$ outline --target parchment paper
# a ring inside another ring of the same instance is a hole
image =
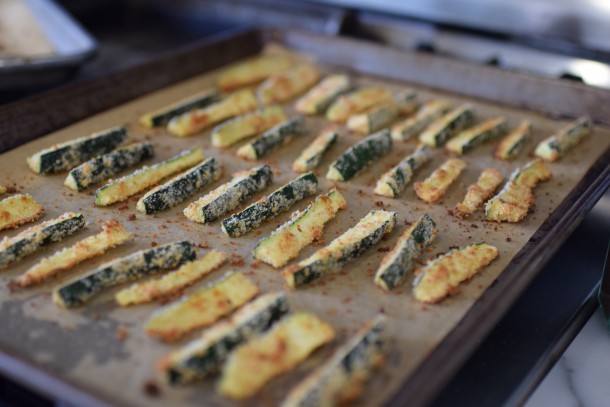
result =
[[[120,287],[105,292],[80,310],[64,310],[53,304],[50,295],[52,288],[109,260],[152,245],[187,239],[206,247],[222,250],[233,255],[232,264],[226,265],[185,291],[191,292],[217,278],[230,269],[242,270],[259,285],[262,292],[286,289],[280,271],[254,262],[250,253],[256,242],[290,218],[290,210],[243,237],[229,240],[221,231],[219,221],[206,226],[189,222],[181,215],[186,202],[168,211],[152,216],[142,215],[135,210],[137,197],[107,208],[96,208],[93,203],[93,191],[77,194],[62,186],[65,175],[37,176],[26,165],[25,157],[50,145],[121,124],[128,125],[132,141],[150,140],[155,146],[157,157],[149,163],[165,159],[193,146],[201,146],[208,157],[215,156],[225,168],[225,174],[213,187],[229,180],[232,173],[255,165],[234,157],[237,146],[222,151],[211,146],[208,130],[194,137],[181,139],[169,136],[165,130],[148,130],[138,125],[137,118],[142,114],[214,85],[215,72],[211,72],[148,95],[77,123],[0,156],[0,184],[16,184],[18,190],[32,194],[45,208],[44,221],[67,211],[82,211],[89,223],[85,230],[57,244],[50,245],[35,255],[0,273],[0,318],[2,325],[0,348],[25,358],[53,371],[59,376],[115,404],[135,406],[195,406],[208,405],[229,406],[235,403],[216,394],[214,388],[217,378],[213,377],[203,383],[181,388],[169,388],[155,374],[155,365],[158,359],[179,345],[170,346],[149,338],[143,332],[144,321],[160,303],[121,309],[113,302],[114,294]],[[274,405],[285,396],[291,386],[322,361],[366,320],[381,310],[386,313],[392,350],[388,362],[367,388],[361,405],[380,405],[394,393],[419,364],[459,322],[477,298],[494,280],[595,161],[610,146],[610,132],[597,126],[591,137],[558,162],[550,164],[554,178],[535,189],[536,205],[534,212],[519,224],[495,224],[486,222],[482,210],[463,222],[446,213],[463,198],[468,185],[476,181],[482,169],[492,166],[508,177],[513,170],[531,160],[530,154],[538,142],[565,124],[519,110],[471,101],[475,105],[477,121],[499,115],[506,116],[510,129],[526,118],[534,123],[534,135],[517,161],[501,162],[491,157],[495,141],[482,146],[462,157],[469,166],[440,201],[430,205],[419,200],[413,192],[412,183],[424,179],[449,156],[442,150],[434,151],[434,160],[417,173],[408,187],[397,200],[375,196],[372,191],[378,177],[416,147],[415,141],[397,143],[393,152],[347,183],[331,184],[324,177],[329,164],[346,148],[362,137],[345,133],[326,155],[316,171],[320,182],[319,193],[327,192],[334,184],[347,196],[348,206],[324,229],[323,242],[327,243],[354,224],[371,209],[384,208],[398,212],[398,225],[391,235],[357,260],[345,266],[342,272],[304,289],[288,293],[292,310],[309,310],[331,323],[338,331],[337,341],[319,351],[295,371],[272,381],[249,405]],[[483,241],[499,247],[500,257],[480,274],[464,285],[460,293],[436,305],[422,305],[411,296],[412,277],[400,288],[388,294],[375,286],[373,276],[381,259],[394,244],[408,222],[413,222],[425,212],[430,213],[441,232],[424,257],[430,259],[452,247]],[[5,284],[41,258],[100,230],[99,221],[110,218],[121,220],[136,236],[133,241],[36,288],[11,292]],[[278,150],[260,162],[271,164],[276,172],[275,182],[264,194],[298,176],[290,170],[293,161],[326,123],[323,118],[307,118],[309,134]],[[358,84],[380,84],[396,91],[408,87],[417,88],[421,101],[442,96],[456,104],[469,101],[436,93],[407,84],[364,77],[351,73]],[[162,387],[160,396],[152,398],[143,392],[143,384],[152,378]],[[321,247],[322,242],[305,248],[298,259],[303,259]],[[118,328],[127,330],[127,339],[117,339]],[[14,235],[18,231],[0,232],[0,237]],[[306,207],[308,200],[295,206],[294,210]],[[293,114],[291,102],[286,107]]]

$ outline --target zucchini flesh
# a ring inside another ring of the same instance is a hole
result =
[[[474,113],[471,105],[462,105],[447,113],[433,122],[420,134],[419,138],[421,142],[432,147],[439,147],[444,145],[447,141],[461,130],[469,126],[474,118]]]
[[[434,240],[438,232],[435,228],[436,226],[432,218],[428,214],[424,214],[418,221],[409,227],[401,236],[392,250],[383,259],[376,273],[374,281],[380,287],[387,291],[392,290],[404,282],[406,275],[414,269],[417,261],[423,253],[424,248],[430,245]]]
[[[292,389],[280,407],[331,407],[339,405],[347,405],[351,402],[356,400],[363,390],[365,382],[371,375],[384,361],[388,348],[388,343],[385,332],[386,319],[383,314],[377,314],[373,319],[367,322],[321,366],[308,375],[302,382]]]
[[[592,126],[590,118],[585,116],[578,119],[574,122],[569,124],[554,135],[546,139],[539,143],[535,150],[535,155],[545,160],[553,162],[559,159],[591,133]]]
[[[253,251],[254,258],[278,268],[283,266],[296,257],[300,251],[314,241],[321,238],[323,229],[326,223],[336,216],[337,212],[348,205],[342,194],[334,188],[327,194],[321,195],[303,211],[294,213],[291,220],[281,226],[269,236],[259,241]]]
[[[295,110],[302,114],[313,115],[321,113],[337,99],[340,95],[349,90],[351,86],[349,76],[343,74],[329,75],[321,81],[296,102],[295,106]]]
[[[410,114],[416,109],[418,105],[416,92],[409,90],[397,98],[384,101],[370,108],[365,112],[351,116],[347,122],[347,126],[350,130],[364,134],[369,134],[379,130],[387,126],[400,116]]]
[[[370,108],[363,113],[356,114],[349,117],[345,126],[351,131],[363,134],[369,134],[387,126],[399,116],[400,112],[398,104],[394,100],[390,100],[381,103]]]
[[[27,163],[34,172],[41,174],[51,174],[71,169],[84,162],[96,156],[110,152],[127,139],[127,130],[122,127],[115,127],[87,136],[56,145],[36,153],[27,158]]]
[[[212,142],[213,146],[222,148],[230,146],[243,139],[248,138],[263,132],[288,119],[282,106],[276,105],[275,106],[265,107],[232,119],[216,127],[212,133]]]
[[[313,351],[332,340],[335,336],[335,331],[330,325],[311,314],[302,312],[289,315],[278,322],[271,330],[259,337],[253,339],[238,348],[230,354],[223,370],[218,389],[220,393],[231,398],[240,400],[254,396],[268,382],[273,378],[294,368],[308,357]]]
[[[173,352],[160,363],[164,375],[170,384],[188,384],[205,378],[208,374],[218,371],[222,364],[233,350],[253,337],[266,331],[275,323],[288,313],[289,308],[286,295],[280,292],[276,292],[263,295],[242,307],[234,313],[228,321],[220,322],[205,331],[202,335],[185,346]]]
[[[391,232],[396,222],[396,213],[382,210],[371,211],[353,227],[335,239],[324,248],[319,250],[308,258],[294,265],[287,267],[283,272],[283,276],[288,286],[293,289],[306,285],[321,278],[325,275],[338,271],[346,263],[353,260],[365,251],[380,241],[383,236]]]
[[[431,174],[427,179],[422,182],[414,182],[414,189],[418,197],[425,202],[430,203],[434,202],[444,195],[449,187],[459,176],[466,166],[464,161],[457,159],[449,159]]]
[[[326,176],[329,180],[342,181],[346,181],[352,178],[371,164],[390,152],[392,148],[392,141],[389,130],[385,129],[367,137],[349,148],[334,162],[330,166]]]
[[[172,342],[197,329],[208,326],[237,309],[257,295],[259,290],[255,284],[241,273],[237,272],[228,272],[224,277],[202,289],[176,302],[162,308],[153,313],[146,323],[145,328],[147,334],[152,337],[156,337],[166,342]]]
[[[283,71],[289,68],[293,65],[293,61],[289,57],[278,55],[263,55],[245,61],[225,69],[218,75],[218,85],[221,90],[225,91],[234,89],[262,81],[266,78],[275,73]]]
[[[256,228],[265,221],[270,219],[287,210],[297,202],[316,193],[318,184],[317,178],[311,171],[291,181],[277,190],[234,215],[222,221],[222,229],[225,234],[230,237],[238,237]]]
[[[337,140],[338,138],[338,132],[336,126],[330,126],[322,131],[314,140],[301,154],[295,161],[292,167],[293,171],[301,173],[313,170],[319,163],[322,157]]]
[[[273,173],[269,165],[263,165],[249,170],[236,173],[231,181],[222,185],[198,200],[186,207],[183,212],[186,218],[194,222],[203,223],[211,222],[221,217],[239,206],[256,194],[270,185],[273,179]]]
[[[486,266],[498,257],[498,249],[494,246],[483,243],[478,243],[461,248],[452,250],[445,254],[428,263],[424,268],[420,269],[417,277],[414,281],[414,286],[413,293],[415,298],[421,302],[430,303],[435,303],[450,295],[455,294],[459,287],[460,283],[469,279],[478,273]]]
[[[64,185],[73,190],[78,192],[83,190],[90,186],[107,180],[120,172],[154,156],[154,147],[149,143],[136,143],[92,159],[71,170],[65,180]]]
[[[315,84],[319,80],[320,74],[315,68],[307,64],[301,64],[281,72],[273,74],[260,85],[257,92],[260,100],[266,105],[285,102],[293,98],[302,93]]]
[[[202,109],[216,102],[220,99],[220,95],[216,89],[208,89],[172,104],[143,115],[140,119],[140,123],[146,127],[151,128],[165,126],[172,118],[196,109]]]
[[[219,123],[232,117],[240,115],[256,109],[257,105],[256,97],[251,89],[245,89],[233,93],[220,101],[202,109],[198,109],[182,114],[171,119],[166,127],[169,133],[175,136],[182,137],[186,137],[197,133],[212,125]]]
[[[192,260],[196,257],[195,246],[189,241],[176,242],[146,250],[142,250],[106,263],[95,270],[58,288],[53,291],[53,299],[56,304],[66,308],[82,305],[94,296],[104,290],[122,283],[138,279],[177,267],[188,261]]]
[[[429,147],[422,143],[415,151],[404,159],[397,165],[382,175],[378,181],[374,190],[375,194],[392,198],[396,198],[405,188],[410,181],[415,172],[432,159],[432,155]]]
[[[95,205],[100,206],[107,206],[117,202],[123,201],[136,194],[146,189],[155,185],[162,180],[167,177],[201,162],[204,158],[203,152],[201,148],[195,148],[190,150],[185,151],[180,154],[169,159],[150,166],[146,166],[130,174],[118,179],[112,181],[97,190],[95,196]]]
[[[331,104],[326,113],[327,120],[340,123],[345,122],[351,116],[366,110],[382,102],[392,100],[392,95],[387,89],[374,86],[361,88],[345,95],[341,96]]]
[[[536,159],[526,164],[523,168],[516,171],[510,176],[515,182],[516,184],[523,185],[530,188],[534,188],[541,182],[548,181],[552,175],[551,171],[547,164],[542,159]]]
[[[78,213],[67,212],[56,218],[31,227],[11,238],[5,237],[0,243],[0,268],[3,268],[35,252],[43,246],[51,243],[60,241],[64,238],[73,234],[85,226],[84,218],[82,214]]]
[[[175,206],[194,194],[199,190],[219,179],[221,174],[221,170],[215,158],[211,158],[183,173],[176,176],[165,183],[152,189],[148,192],[137,202],[136,209],[142,213],[149,214],[165,210]]]
[[[86,260],[102,255],[109,249],[122,244],[129,240],[132,235],[124,227],[121,223],[115,220],[110,220],[102,225],[103,231],[96,235],[83,239],[72,246],[59,251],[52,255],[43,259],[14,280],[15,284],[21,287],[27,287],[38,284],[50,277],[58,274],[63,271],[71,269],[78,264]]]
[[[527,121],[523,121],[512,131],[502,139],[494,152],[494,156],[498,159],[503,160],[513,160],[521,153],[526,142],[530,135],[532,128],[531,122]]]
[[[277,125],[270,129],[254,140],[240,147],[237,151],[237,156],[245,159],[254,161],[264,156],[274,149],[290,142],[295,136],[299,136],[305,134],[305,121],[302,116],[298,116]]]
[[[470,151],[480,144],[486,141],[497,137],[506,132],[506,120],[502,117],[490,119],[468,129],[462,131],[446,143],[446,149],[460,155],[464,154]]]
[[[455,208],[449,211],[452,215],[463,219],[468,217],[472,214],[487,200],[491,197],[502,182],[504,178],[500,172],[494,169],[484,169],[476,183],[469,186],[466,195],[461,203],[457,204]]]
[[[541,159],[537,159],[527,164],[521,169],[516,170],[502,190],[494,197],[487,202],[485,208],[487,220],[501,222],[518,222],[522,220],[533,206],[535,201],[533,190],[539,182],[548,181],[552,175],[550,170],[546,163]]]
[[[179,292],[202,278],[218,268],[227,260],[228,256],[224,253],[215,250],[214,249],[201,258],[185,264],[178,269],[163,276],[158,279],[149,280],[144,282],[134,284],[116,293],[115,298],[116,302],[121,306],[136,305],[153,301],[159,298],[170,296]]]
[[[34,221],[43,215],[44,209],[30,194],[17,194],[4,199],[0,203],[0,230],[11,228],[16,228],[23,224]]]
[[[393,126],[391,131],[393,140],[407,140],[417,135],[435,120],[441,117],[451,109],[451,104],[444,100],[432,100],[421,107],[414,116],[407,119]]]

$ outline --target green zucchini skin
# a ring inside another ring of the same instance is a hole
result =
[[[298,288],[304,286],[321,278],[326,274],[338,271],[343,265],[359,256],[371,247],[378,243],[384,235],[391,232],[396,222],[396,213],[390,211],[391,217],[351,243],[331,253],[328,257],[310,262],[306,259],[302,262],[296,264],[285,269],[283,274],[286,281],[291,288]],[[384,212],[382,211],[371,211],[368,216],[377,212]],[[320,250],[329,250],[328,246]],[[360,221],[366,220],[366,217]],[[336,240],[343,236],[339,236]]]
[[[489,119],[477,125],[462,131],[446,144],[446,149],[460,155],[465,154],[484,142],[494,138],[498,137],[506,132],[507,127],[505,119],[500,117],[500,118]]]
[[[51,174],[71,169],[96,156],[110,152],[126,140],[128,136],[126,128],[122,127],[115,127],[86,137],[82,137],[41,151],[35,154],[27,159],[29,165],[34,172],[42,174]]]
[[[220,100],[220,95],[216,89],[211,89],[196,97],[183,100],[165,108],[160,109],[145,116],[147,124],[151,127],[161,127],[167,125],[172,118],[196,109],[204,108]]]
[[[107,263],[90,273],[54,290],[53,297],[56,303],[66,308],[76,307],[84,304],[94,296],[103,290],[121,283],[138,279],[155,274],[162,271],[175,268],[196,258],[195,246],[190,241],[181,241],[146,250],[142,250]]]
[[[73,234],[85,226],[86,223],[82,214],[78,213],[69,213],[35,226],[24,231],[12,238],[5,238],[0,243],[0,268],[3,268],[33,253],[45,245],[51,243],[60,241],[64,238]]]
[[[276,148],[287,143],[293,139],[293,137],[305,134],[305,120],[303,116],[298,116],[279,124],[270,129],[254,140],[240,148],[237,153],[242,158],[253,160],[258,160]]]
[[[195,209],[199,219],[193,219],[193,216],[189,215],[190,207],[187,207],[184,212],[188,219],[203,223],[207,223],[216,220],[245,202],[257,193],[271,184],[273,180],[273,173],[269,165],[263,165],[252,169],[245,176],[241,176],[229,182],[230,187],[216,196],[209,202]],[[190,204],[196,206],[197,202]],[[215,194],[214,190],[209,194]],[[206,199],[205,195],[202,199]]]
[[[555,161],[562,157],[571,149],[583,140],[587,136],[591,133],[592,127],[591,120],[588,116],[584,116],[571,123],[556,134],[546,139],[539,143],[535,150],[535,155],[548,161]]]
[[[389,344],[385,330],[386,320],[384,314],[377,314],[373,319],[369,321],[331,356],[329,360],[313,372],[299,385],[292,390],[280,407],[315,407],[340,405],[340,392],[345,390],[345,386],[362,385],[361,380],[369,377],[379,361],[388,351]],[[357,376],[357,382],[353,383],[354,376]]]
[[[472,105],[462,105],[447,113],[428,126],[420,135],[420,141],[432,147],[439,147],[444,145],[447,141],[461,130],[469,126],[474,119],[474,111]]]
[[[407,273],[411,272],[416,265],[416,261],[421,255],[424,248],[432,243],[436,236],[435,229],[436,225],[432,218],[428,214],[424,214],[421,218],[404,233],[399,239],[394,249],[383,259],[375,277],[375,283],[382,288],[388,291],[394,289],[404,282]]]
[[[168,209],[178,204],[194,194],[200,189],[208,185],[219,178],[221,173],[220,167],[215,158],[210,158],[197,166],[175,177],[164,184],[155,188],[144,195],[138,202],[136,206],[137,210],[146,214],[150,214]]]
[[[316,193],[318,184],[317,178],[311,171],[293,180],[275,191],[266,197],[249,206],[240,212],[222,221],[222,229],[224,233],[230,237],[238,237],[256,228],[266,220],[270,219],[287,210],[297,202]]]
[[[245,305],[237,311],[228,323],[215,325],[209,329],[199,338],[179,350],[180,356],[170,364],[169,368],[164,372],[167,381],[173,385],[182,385],[192,383],[203,379],[209,374],[219,370],[231,351],[252,337],[266,331],[276,322],[289,312],[289,306],[285,293],[270,293],[262,296]]]
[[[149,143],[136,143],[92,159],[71,170],[63,184],[76,191],[82,191],[91,185],[106,181],[110,178],[124,170],[134,166],[143,161],[154,157],[154,147]]]
[[[346,150],[336,161],[332,163],[327,174],[328,179],[339,181],[347,181],[363,170],[373,162],[388,154],[392,149],[392,138],[388,129],[384,129],[367,137]]]
[[[395,198],[404,190],[415,172],[432,159],[432,154],[428,146],[422,144],[411,154],[404,159],[396,166],[387,172],[381,177],[376,186],[374,192],[379,195]]]

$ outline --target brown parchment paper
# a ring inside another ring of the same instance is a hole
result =
[[[168,158],[185,149],[201,146],[207,156],[215,156],[225,168],[225,174],[213,187],[229,180],[232,173],[255,165],[235,157],[236,147],[220,151],[210,145],[209,130],[195,136],[182,139],[169,136],[165,130],[148,130],[139,125],[137,119],[144,113],[214,85],[215,72],[210,72],[145,96],[72,125],[0,156],[0,183],[17,186],[18,190],[32,194],[45,208],[44,221],[67,211],[78,211],[84,214],[89,223],[85,230],[59,243],[51,245],[0,274],[0,348],[25,358],[54,372],[59,376],[114,404],[136,406],[193,406],[208,405],[229,406],[235,404],[214,392],[217,376],[194,386],[171,388],[165,385],[155,375],[155,365],[159,358],[198,334],[171,346],[146,337],[142,324],[159,303],[127,308],[118,308],[113,299],[118,287],[101,294],[80,310],[65,310],[53,305],[50,293],[53,288],[109,260],[154,245],[188,238],[201,246],[224,251],[232,255],[232,261],[185,291],[189,294],[231,269],[242,270],[259,285],[262,292],[286,289],[280,271],[252,261],[251,251],[258,240],[289,219],[291,210],[266,223],[257,230],[237,239],[229,239],[221,231],[219,221],[206,226],[189,222],[181,214],[188,202],[154,216],[142,215],[135,210],[137,197],[107,208],[96,208],[93,203],[93,191],[77,194],[62,186],[65,175],[39,176],[30,171],[25,160],[27,156],[50,145],[120,124],[128,125],[132,141],[149,140],[155,145],[157,156],[147,164]],[[550,164],[554,178],[536,188],[536,209],[519,224],[495,224],[486,222],[482,210],[463,222],[446,213],[463,198],[468,185],[476,181],[483,168],[494,167],[508,177],[513,170],[531,160],[530,153],[538,142],[565,124],[527,112],[433,92],[407,84],[366,77],[351,73],[358,85],[379,84],[395,91],[409,87],[416,88],[422,101],[444,96],[455,104],[471,101],[475,106],[477,121],[499,115],[506,116],[511,129],[526,118],[534,123],[533,135],[519,159],[513,162],[495,161],[491,155],[496,142],[483,145],[463,157],[469,166],[439,202],[429,205],[417,199],[411,184],[396,200],[376,196],[371,192],[378,177],[416,147],[416,141],[396,143],[394,151],[349,182],[336,184],[348,201],[348,206],[324,230],[323,241],[304,249],[298,259],[303,259],[353,225],[372,208],[384,208],[398,212],[398,223],[393,233],[358,259],[346,265],[340,273],[311,286],[288,294],[292,310],[310,310],[336,327],[339,336],[335,342],[317,352],[295,371],[274,380],[255,398],[244,404],[265,406],[277,404],[295,383],[323,360],[365,321],[381,310],[387,314],[391,353],[385,366],[370,383],[361,401],[361,405],[379,405],[389,398],[458,323],[479,296],[493,281],[610,144],[610,131],[596,126],[591,137],[558,162]],[[411,296],[411,277],[401,288],[387,294],[374,285],[373,276],[380,261],[406,226],[426,212],[430,213],[441,232],[424,257],[430,259],[452,247],[483,241],[499,247],[500,257],[479,275],[463,285],[460,293],[436,305],[422,305]],[[100,230],[99,221],[111,218],[121,220],[136,235],[133,241],[33,289],[11,292],[6,284],[41,258]],[[309,134],[276,151],[261,163],[270,163],[276,171],[274,183],[264,194],[298,176],[290,170],[293,161],[326,123],[322,117],[307,118]],[[338,143],[328,152],[315,172],[319,177],[319,193],[327,192],[332,185],[324,176],[329,165],[343,150],[362,137],[344,132]],[[436,149],[433,161],[416,174],[412,182],[423,180],[450,155]],[[143,392],[143,384],[152,378],[161,386],[161,396],[152,398]],[[117,332],[124,328],[129,335],[123,340],[117,339]],[[17,231],[0,232],[0,237],[15,235]],[[292,209],[303,209],[308,203],[308,199]],[[282,52],[275,46],[265,52]],[[292,102],[285,105],[292,115]],[[206,193],[209,189],[201,192],[189,202]]]

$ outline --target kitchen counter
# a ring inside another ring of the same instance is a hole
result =
[[[607,383],[610,376],[610,334],[600,309],[597,309],[565,352],[528,400],[524,407],[544,407],[548,406],[561,407],[568,407],[577,406],[588,407],[607,406],[610,399],[610,388]]]

